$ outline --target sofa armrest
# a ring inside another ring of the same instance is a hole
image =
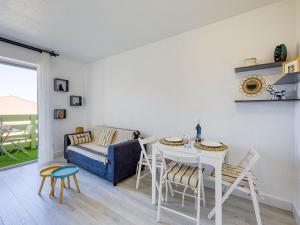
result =
[[[136,173],[136,167],[140,158],[141,147],[140,146],[139,141],[135,139],[117,144],[110,145],[108,149],[108,179],[116,185],[117,183],[118,182]]]
[[[67,149],[67,147],[71,144],[70,140],[68,136],[69,135],[80,134],[78,133],[72,133],[68,134],[65,134],[64,137],[64,157],[67,161],[68,160]],[[91,131],[83,131],[85,132],[81,132],[84,133],[89,132],[91,136]]]

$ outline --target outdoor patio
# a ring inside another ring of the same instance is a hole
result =
[[[18,165],[26,164],[37,160],[38,156],[37,141],[38,141],[37,134],[37,114],[30,114],[28,115],[0,115],[0,170],[9,168]]]

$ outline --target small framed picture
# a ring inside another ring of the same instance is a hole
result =
[[[54,109],[54,119],[66,119],[66,109]]]
[[[70,96],[70,106],[82,106],[82,97],[80,96]]]
[[[283,64],[283,75],[288,74],[286,73],[290,73],[299,72],[300,70],[300,57],[297,57],[296,59],[288,61],[284,63]]]
[[[54,91],[61,92],[68,92],[69,90],[69,81],[67,80],[56,78],[54,80]]]

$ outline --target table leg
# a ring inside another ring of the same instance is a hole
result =
[[[54,198],[54,192],[57,179],[55,178],[53,178],[52,187],[49,195],[51,199],[53,196]]]
[[[38,191],[39,195],[41,195],[41,190],[42,192],[43,187],[46,177],[42,177],[42,180],[40,185],[39,192]]]
[[[73,175],[74,182],[76,186],[78,193],[80,193],[80,190],[78,182],[76,175]]]
[[[152,150],[152,204],[156,205],[156,157],[157,151],[154,147]]]
[[[70,187],[70,177],[67,177],[68,187],[69,189]]]
[[[60,204],[62,204],[63,198],[63,193],[65,185],[64,182],[64,178],[61,178],[61,184],[60,197]]]
[[[218,225],[222,225],[222,165],[219,165],[215,166],[215,224]],[[209,218],[212,214],[212,211],[209,215]]]

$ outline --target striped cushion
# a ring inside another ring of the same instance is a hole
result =
[[[228,164],[223,164],[222,171],[222,179],[226,182],[233,184],[234,182],[242,172],[244,169],[243,167],[239,166],[235,166]],[[239,185],[240,187],[244,188],[249,189],[249,182],[247,177],[244,177],[241,181]],[[256,183],[256,178],[253,172],[251,170],[250,173],[252,175],[253,179],[254,186],[257,192]],[[214,170],[212,173],[212,176],[214,176]]]
[[[167,170],[170,172],[167,172],[167,179],[171,181],[185,185],[187,185],[195,188],[196,187],[198,186],[198,167],[195,167],[177,163],[176,164],[172,166]]]
[[[75,145],[91,142],[91,137],[89,132],[83,132],[85,133],[74,134],[68,135],[68,137],[70,141],[70,145]]]
[[[116,132],[116,130],[112,128],[104,128],[100,135],[98,143],[99,146],[108,147],[112,142],[114,136]]]

